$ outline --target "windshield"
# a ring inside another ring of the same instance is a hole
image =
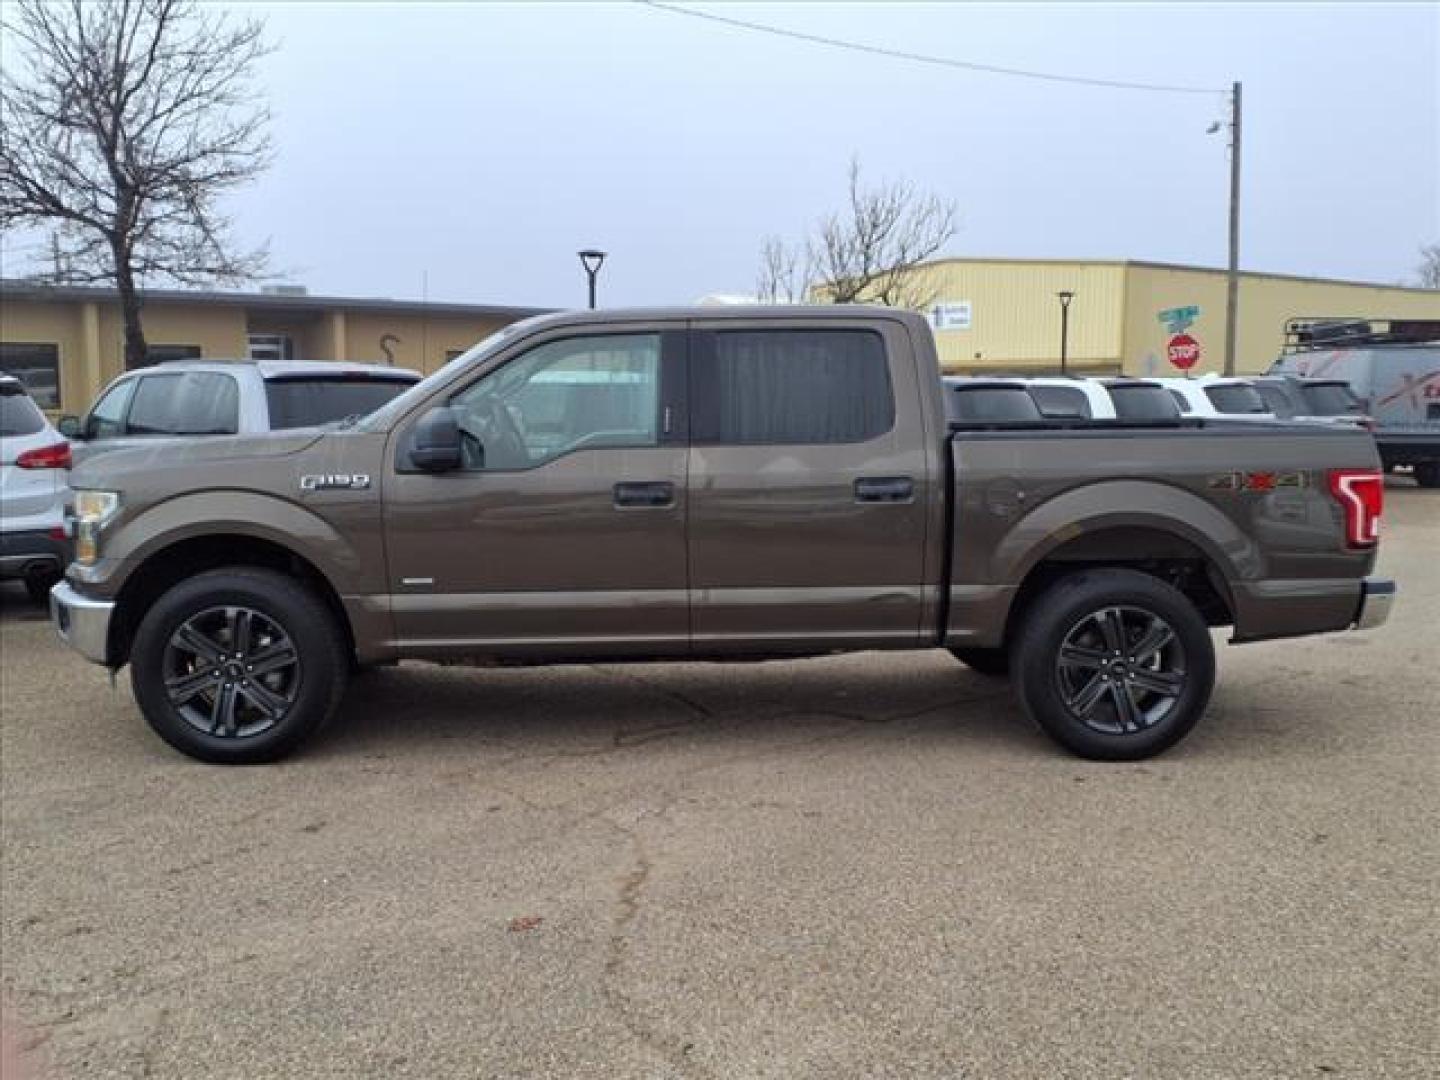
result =
[[[1309,413],[1315,416],[1331,416],[1362,415],[1364,411],[1363,404],[1346,383],[1316,383],[1301,385],[1301,392],[1307,404]]]
[[[415,383],[406,380],[381,377],[360,378],[349,376],[345,378],[291,378],[266,380],[266,394],[272,431],[328,424],[351,416],[366,415],[395,398]]]
[[[6,383],[0,386],[0,437],[14,437],[34,434],[42,430],[45,424],[44,416],[19,385]]]
[[[403,415],[416,401],[427,397],[436,379],[448,379],[455,369],[469,365],[495,351],[511,337],[543,316],[533,316],[497,330],[460,355],[449,361],[442,367],[361,419],[356,425],[358,430],[375,431],[386,429],[397,417]]]
[[[1180,409],[1170,392],[1161,386],[1150,384],[1111,384],[1107,387],[1115,406],[1117,417],[1122,419],[1149,420],[1178,419],[1181,413]]]
[[[1253,385],[1238,383],[1205,387],[1204,393],[1218,412],[1226,414],[1263,414],[1269,411],[1264,400]]]

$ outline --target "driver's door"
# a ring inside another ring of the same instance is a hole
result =
[[[385,532],[396,634],[410,654],[679,655],[688,649],[689,634],[685,535],[687,459],[683,403],[684,325],[677,323],[637,323],[622,333],[584,333],[573,327],[527,343],[443,401],[455,411],[462,435],[464,466],[438,475],[406,467],[402,452],[392,463],[385,490]]]

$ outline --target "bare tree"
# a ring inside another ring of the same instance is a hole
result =
[[[218,198],[256,176],[269,163],[268,110],[257,101],[251,82],[255,62],[268,52],[259,22],[234,23],[187,0],[12,0],[0,25],[21,52],[22,62],[0,74],[0,228],[50,225],[58,238],[52,251],[53,273],[73,282],[112,282],[117,289],[124,319],[126,366],[143,364],[147,349],[141,323],[140,282],[233,283],[256,276],[264,266],[265,252],[239,250],[229,235],[230,222],[217,207]]]
[[[1440,243],[1434,243],[1420,247],[1421,261],[1417,268],[1416,274],[1418,283],[1421,288],[1436,290],[1440,290]]]
[[[914,309],[926,308],[935,298],[936,291],[916,269],[939,252],[957,232],[957,212],[954,202],[918,189],[908,181],[887,181],[867,187],[858,160],[851,160],[847,208],[820,219],[812,236],[797,248],[791,248],[774,238],[766,239],[761,258],[760,297],[768,300],[811,297],[835,303],[869,303]]]

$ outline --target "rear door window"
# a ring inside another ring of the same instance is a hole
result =
[[[1081,390],[1070,387],[1043,385],[1032,385],[1027,389],[1044,416],[1060,418],[1070,417],[1091,418],[1092,412],[1088,396]]]
[[[1182,411],[1169,390],[1161,386],[1150,384],[1112,384],[1107,387],[1114,403],[1117,415],[1120,419],[1149,420],[1178,419]]]
[[[35,434],[44,428],[45,420],[40,410],[26,394],[21,386],[14,384],[0,384],[0,437],[15,437]]]
[[[183,373],[146,375],[139,378],[126,424],[126,433],[132,435],[209,435],[232,434],[238,430],[238,387],[234,378],[225,374],[209,372],[187,372]]]
[[[326,424],[352,417],[364,416],[390,401],[414,383],[394,378],[321,377],[270,379],[265,384],[271,430],[282,430]]]
[[[693,441],[704,444],[745,445],[855,443],[877,438],[893,428],[895,408],[883,339],[874,330],[831,330],[781,329],[757,331],[720,331],[698,335],[698,354],[692,365],[691,391],[694,403]]]
[[[1024,387],[984,386],[978,387],[961,387],[953,389],[949,396],[951,415],[953,419],[978,422],[1036,421],[1044,419],[1033,397]]]
[[[1310,415],[1319,416],[1334,416],[1361,415],[1364,411],[1363,405],[1347,384],[1340,383],[1324,383],[1320,384],[1302,384],[1301,392],[1307,404]]]
[[[1288,398],[1282,389],[1275,385],[1262,383],[1258,384],[1256,388],[1266,406],[1268,411],[1273,413],[1278,417],[1288,417],[1294,414]]]

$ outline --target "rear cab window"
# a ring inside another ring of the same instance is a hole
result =
[[[696,443],[726,445],[805,445],[865,442],[890,432],[895,423],[895,405],[884,341],[879,333],[866,329],[795,329],[716,331],[699,334],[697,355],[692,362],[693,439]]]
[[[1268,410],[1278,417],[1288,417],[1294,413],[1286,394],[1280,387],[1266,383],[1260,383],[1256,388]]]
[[[1115,406],[1117,417],[1121,419],[1144,420],[1166,420],[1179,418],[1182,411],[1169,390],[1159,385],[1151,383],[1111,383],[1106,385]]]
[[[269,426],[273,431],[323,425],[353,417],[365,416],[389,402],[413,385],[413,381],[389,377],[322,376],[272,378],[265,380],[265,391],[269,414]]]
[[[15,437],[31,435],[41,431],[45,425],[45,417],[18,382],[0,382],[0,437]]]

